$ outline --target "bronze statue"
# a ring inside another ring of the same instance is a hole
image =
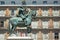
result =
[[[20,7],[19,11],[17,16],[15,17],[10,18],[9,23],[9,28],[8,29],[10,34],[14,33],[15,30],[17,26],[20,27],[27,27],[27,33],[30,33],[32,29],[30,26],[32,21],[32,15],[36,15],[36,14],[31,12],[33,11],[28,8],[27,9],[25,8]]]

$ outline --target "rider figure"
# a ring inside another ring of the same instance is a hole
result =
[[[21,17],[23,21],[25,20],[27,13],[26,15],[27,11],[27,10],[22,7],[20,7],[19,10],[17,17]]]

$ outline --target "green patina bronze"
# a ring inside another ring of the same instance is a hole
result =
[[[8,29],[10,34],[14,33],[15,30],[17,26],[20,27],[27,27],[27,33],[30,33],[32,29],[33,28],[29,27],[31,24],[32,20],[32,16],[35,16],[37,14],[33,12],[35,11],[30,10],[30,11],[27,9],[20,7],[19,10],[18,15],[15,17],[10,18],[9,23],[9,28]]]

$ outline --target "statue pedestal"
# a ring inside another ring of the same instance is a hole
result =
[[[8,37],[7,40],[34,40],[30,37]]]

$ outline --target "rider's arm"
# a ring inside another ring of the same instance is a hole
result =
[[[20,15],[21,18],[25,18],[25,15],[21,14]]]

